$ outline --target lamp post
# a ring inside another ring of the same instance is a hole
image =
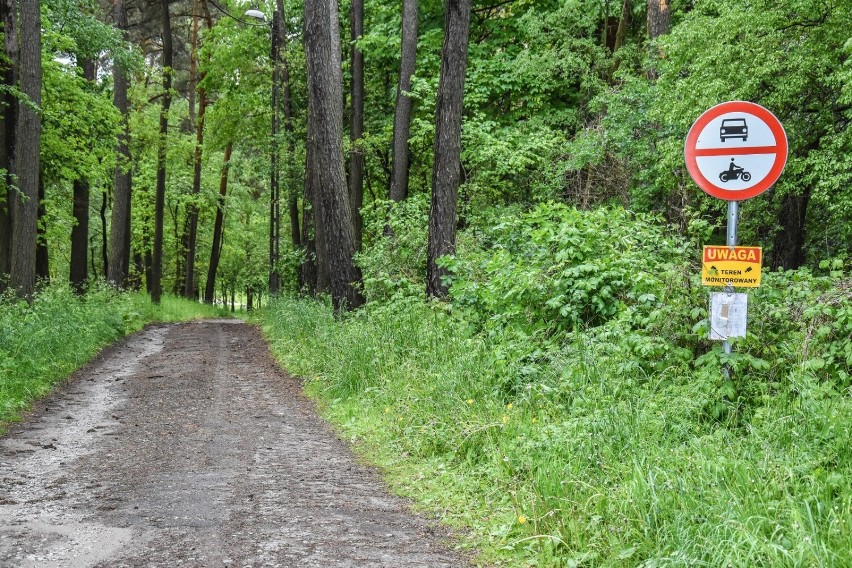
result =
[[[280,123],[279,115],[280,51],[280,40],[278,32],[280,25],[280,12],[275,8],[272,19],[270,23],[261,11],[252,9],[245,12],[245,16],[262,22],[270,26],[271,36],[271,59],[273,63],[271,98],[272,110],[272,123],[271,127],[272,143],[270,161],[270,200],[269,223],[270,232],[269,253],[270,270],[269,275],[269,289],[270,295],[276,295],[280,289],[280,276],[277,271],[280,257],[280,190],[279,167],[278,134]]]

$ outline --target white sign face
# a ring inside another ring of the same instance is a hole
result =
[[[720,187],[730,190],[739,191],[751,188],[767,177],[777,158],[776,152],[766,153],[768,148],[775,148],[776,139],[767,124],[754,115],[732,111],[710,121],[699,134],[696,146],[696,159],[698,168],[705,178],[719,183]],[[702,150],[720,150],[703,154]]]
[[[737,101],[718,105],[702,114],[690,130],[685,147],[685,156],[688,171],[699,186],[706,192],[718,198],[737,201],[752,197],[768,189],[778,178],[786,162],[788,148],[786,134],[777,118],[764,108],[752,103]]]
[[[711,294],[710,311],[710,340],[726,340],[731,337],[745,337],[747,320],[747,294],[741,293],[715,292]]]

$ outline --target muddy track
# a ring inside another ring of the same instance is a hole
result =
[[[34,412],[0,439],[0,567],[135,567],[216,566],[265,567],[444,567],[469,565],[469,561],[446,549],[446,533],[408,511],[403,500],[389,495],[375,472],[359,463],[303,397],[298,381],[278,371],[258,330],[236,321],[210,321],[151,327],[111,347],[52,396],[37,404]]]

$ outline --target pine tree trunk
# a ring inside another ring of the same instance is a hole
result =
[[[176,204],[174,208],[170,210],[173,219],[174,239],[175,246],[173,255],[174,261],[174,273],[175,277],[172,289],[172,294],[176,296],[182,296],[184,289],[184,264],[189,236],[189,229],[190,221],[188,212],[181,221],[180,216],[180,205]]]
[[[36,258],[36,274],[37,280],[41,281],[48,282],[50,278],[49,261],[49,252],[46,238],[45,223],[46,212],[45,201],[45,190],[43,172],[40,172],[38,183],[37,233]]]
[[[276,8],[273,13],[271,45],[271,58],[273,65],[271,104],[273,112],[272,118],[271,143],[272,155],[270,173],[270,193],[269,230],[269,274],[268,287],[271,295],[276,295],[280,289],[280,276],[278,272],[278,262],[280,258],[280,182],[279,159],[280,155],[279,140],[280,112],[280,83],[281,79],[280,46],[281,14]]]
[[[105,190],[102,195],[102,200],[100,209],[101,231],[102,236],[101,243],[101,252],[103,267],[103,274],[104,278],[108,278],[109,274],[109,256],[108,243],[106,238],[107,232],[107,224],[108,196],[107,192]]]
[[[309,138],[306,151],[303,211],[301,241],[305,248],[305,257],[300,268],[300,288],[315,296],[317,292],[317,269],[318,265],[316,241],[315,222],[316,217],[315,212],[313,190],[313,170],[312,145]]]
[[[806,238],[806,225],[807,209],[811,194],[811,189],[807,186],[801,195],[787,195],[783,199],[779,213],[779,225],[781,229],[775,237],[770,266],[771,270],[795,270],[801,267],[805,261],[804,249]]]
[[[161,0],[163,46],[162,60],[163,74],[163,94],[159,133],[156,182],[154,230],[154,240],[152,266],[151,299],[154,303],[159,304],[162,294],[163,240],[165,194],[166,188],[166,147],[168,128],[169,112],[171,99],[173,55],[172,36],[168,0]]]
[[[17,78],[18,47],[17,40],[17,22],[15,6],[15,0],[0,0],[0,21],[3,25],[4,35],[4,46],[6,61],[0,63],[2,83],[7,90],[0,94],[0,117],[2,121],[0,128],[0,169],[5,170],[0,187],[4,188],[0,198],[0,292],[6,289],[11,268],[12,215],[14,193],[11,189],[14,177],[15,140],[18,106],[17,98],[8,90],[16,86]]]
[[[361,144],[364,130],[364,107],[365,97],[364,74],[364,55],[354,43],[363,36],[364,18],[364,0],[351,0],[350,19],[350,37],[351,41],[350,50],[351,75],[350,92],[351,111],[350,118],[350,137],[349,196],[352,215],[353,234],[356,250],[360,250],[362,237],[363,223],[360,211],[363,204],[364,174],[364,156]]]
[[[192,12],[190,30],[190,45],[187,94],[188,104],[188,119],[187,124],[191,133],[195,133],[196,117],[196,93],[199,81],[198,74],[198,32],[199,25],[198,0],[193,0],[192,5]]]
[[[35,290],[37,226],[41,124],[39,116],[34,109],[26,105],[20,105],[17,120],[15,155],[14,159],[20,196],[13,200],[13,223],[10,274],[10,286],[21,297],[31,299]],[[40,35],[41,29],[41,14],[38,0],[20,0],[20,90],[35,106],[41,106],[41,79],[42,75]]]
[[[108,281],[113,285],[119,287],[125,287],[129,271],[130,244],[131,194],[130,152],[129,143],[129,110],[127,94],[129,80],[126,70],[116,63],[113,70],[113,101],[122,118],[122,129],[119,135],[117,148],[118,160],[114,174],[114,195],[109,238],[109,261],[105,266]],[[115,0],[114,11],[118,29],[122,30],[125,40],[127,36],[127,18],[124,0]]]
[[[197,123],[195,123],[196,143],[194,154],[193,182],[192,191],[193,196],[199,196],[201,189],[202,157],[204,136],[204,121],[207,104],[206,90],[197,84],[204,79],[204,74],[196,77],[198,50],[198,27],[197,0],[193,6],[192,41],[192,51],[190,57],[191,80],[190,91],[193,96],[197,87],[198,93],[198,106]],[[199,212],[198,207],[194,202],[189,204],[189,226],[188,231],[183,295],[187,298],[195,298],[196,283],[195,274],[195,260]],[[190,122],[195,118],[190,115]],[[194,110],[192,103],[189,107]]]
[[[189,223],[186,244],[186,257],[183,295],[187,298],[194,298],[196,285],[195,278],[195,254],[197,239],[197,233],[199,213],[198,206],[191,202],[188,207]],[[204,120],[207,103],[206,93],[203,88],[199,88],[199,100],[198,119],[196,129],[196,143],[194,155],[194,165],[192,195],[199,196],[201,189],[202,159],[204,132]]]
[[[204,299],[205,303],[212,304],[214,299],[215,291],[215,283],[221,251],[222,243],[222,234],[224,211],[228,183],[230,162],[233,148],[232,143],[229,143],[225,149],[222,168],[220,177],[219,194],[215,219],[210,260],[208,270]]]
[[[305,36],[307,68],[310,79],[308,95],[311,100],[309,121],[310,137],[315,140],[314,151],[317,197],[316,202],[319,206],[318,226],[322,225],[325,240],[332,300],[335,311],[352,310],[361,306],[365,300],[358,289],[361,278],[360,272],[354,263],[355,244],[351,220],[352,215],[348,200],[342,146],[342,97],[341,68],[336,0],[307,0],[305,7]]]
[[[649,40],[653,40],[662,35],[667,34],[670,30],[670,22],[671,18],[670,9],[670,0],[647,0],[647,30]],[[647,76],[650,81],[655,81],[658,76],[658,71],[652,62],[652,66],[647,70]],[[659,55],[653,47],[651,55],[655,58]]]
[[[78,179],[73,182],[73,214],[76,224],[72,227],[71,236],[70,271],[69,280],[73,288],[79,292],[83,292],[88,276],[88,257],[89,216],[90,200],[88,179]],[[82,69],[84,79],[90,82],[94,82],[96,75],[96,69],[94,60],[84,58],[79,61]]]
[[[401,52],[401,61],[394,120],[392,169],[389,196],[392,200],[399,202],[408,197],[409,150],[408,140],[410,132],[412,101],[410,94],[412,87],[412,77],[415,71],[418,28],[418,11],[417,0],[403,0]]]
[[[647,29],[649,39],[654,39],[669,32],[671,16],[670,9],[670,0],[647,0]]]
[[[446,0],[445,5],[445,21],[436,112],[436,130],[434,148],[434,167],[432,177],[432,193],[429,220],[427,280],[427,295],[435,297],[446,297],[449,288],[441,281],[447,272],[436,264],[439,257],[455,254],[456,220],[456,204],[460,175],[461,123],[471,8],[470,0]]]
[[[285,158],[288,173],[294,171],[291,166],[294,155],[294,132],[291,87],[286,45],[287,33],[283,0],[276,0],[276,6],[280,16],[276,30],[280,52],[282,100],[282,108],[284,115],[284,127],[287,134],[287,154]],[[288,175],[286,179],[288,192],[288,209],[290,222],[292,250],[297,251],[301,246],[300,222],[298,202],[298,194],[292,175]],[[300,277],[299,288],[302,284]]]
[[[80,179],[73,182],[73,215],[76,220],[71,232],[71,251],[69,280],[76,291],[82,292],[88,277],[88,242],[89,220],[89,181]]]
[[[313,201],[313,225],[315,238],[314,249],[316,261],[316,277],[315,292],[318,294],[330,292],[331,287],[327,244],[325,236],[325,225],[322,219],[322,203],[319,192],[319,178],[316,170],[320,167],[315,158],[316,152],[312,151],[312,158],[310,167],[311,177],[311,193]]]

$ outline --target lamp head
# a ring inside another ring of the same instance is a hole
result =
[[[250,9],[245,12],[245,16],[265,23],[267,20],[265,14],[259,10],[254,9]]]

